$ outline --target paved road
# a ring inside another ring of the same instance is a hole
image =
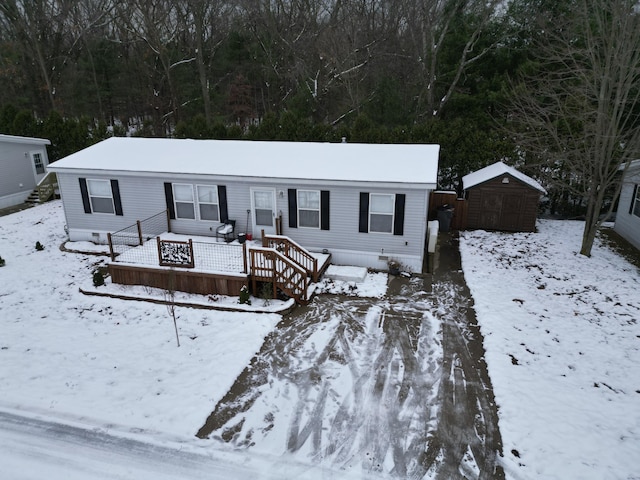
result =
[[[0,411],[0,478],[10,480],[164,480],[207,479],[263,480],[343,478],[333,473],[282,459],[212,452],[209,447],[204,454],[202,447],[191,446],[168,442],[162,445],[147,442],[132,435],[125,436],[111,434],[99,429],[85,428]]]

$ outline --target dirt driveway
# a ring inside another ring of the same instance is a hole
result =
[[[442,233],[440,239],[439,265],[432,278],[392,278],[386,299],[367,299],[320,295],[307,307],[297,309],[279,324],[224,398],[219,402],[197,435],[202,438],[217,438],[236,447],[277,455],[292,455],[299,460],[356,472],[382,473],[401,478],[503,478],[502,469],[495,464],[501,449],[496,410],[483,356],[482,343],[475,321],[468,290],[463,280],[455,234]]]

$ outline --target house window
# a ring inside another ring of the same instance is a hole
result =
[[[32,157],[34,165],[36,172],[36,174],[40,175],[45,173],[45,169],[43,160],[42,155],[41,153],[32,153]]]
[[[631,209],[634,216],[640,217],[640,189],[638,185],[635,185],[634,191],[634,195],[632,199],[631,205]]]
[[[217,186],[197,185],[197,191],[198,205],[200,217],[200,220],[219,221],[219,204]]]
[[[388,233],[393,233],[395,195],[391,194],[376,194],[372,193],[370,196],[369,211],[369,232]]]
[[[113,196],[110,182],[107,180],[86,179],[89,201],[90,199],[91,211],[94,213],[102,213],[115,214]]]
[[[189,219],[195,219],[194,197],[193,192],[193,186],[188,184],[173,184],[173,194],[175,205],[176,218]]]
[[[298,223],[299,227],[316,228],[320,228],[320,191],[299,190],[297,191],[298,211]]]

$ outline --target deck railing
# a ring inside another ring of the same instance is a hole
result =
[[[308,294],[309,279],[308,274],[305,269],[276,250],[272,248],[253,248],[249,249],[251,275],[253,291],[257,291],[257,281],[271,282],[273,285],[273,296],[276,297],[278,288],[298,302],[305,304],[309,301]]]
[[[134,247],[143,245],[145,241],[149,240],[169,230],[168,210],[164,210],[146,219],[136,221],[136,224],[126,227],[116,232],[107,234],[107,238],[112,262],[117,256]]]
[[[55,193],[55,191],[58,186],[57,175],[53,172],[48,172],[38,184],[36,188],[39,202],[42,203],[47,201],[51,199]]]
[[[274,249],[290,260],[304,269],[314,282],[317,282],[319,274],[318,267],[318,260],[311,253],[288,237],[279,235],[267,235],[263,233],[262,238],[263,247]]]

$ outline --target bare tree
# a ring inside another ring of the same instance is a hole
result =
[[[31,74],[40,79],[41,92],[45,93],[46,99],[40,107],[43,110],[53,109],[58,110],[62,109],[58,101],[58,88],[62,86],[62,73],[77,53],[80,46],[79,41],[98,19],[100,15],[93,14],[85,17],[86,23],[73,24],[71,13],[77,6],[75,0],[3,0],[0,4],[0,29],[10,34],[20,48],[24,65],[33,67]]]
[[[148,50],[149,54],[144,57],[150,80],[149,93],[154,112],[155,134],[164,134],[168,130],[167,125],[169,117],[173,117],[176,123],[180,117],[181,102],[178,85],[174,79],[174,69],[195,61],[195,56],[182,50],[182,37],[184,33],[185,23],[181,16],[183,12],[177,7],[176,2],[169,0],[133,0],[122,4],[118,3],[118,21],[122,23],[132,36],[145,45]]]
[[[506,15],[505,5],[509,3],[502,0],[406,0],[404,24],[406,28],[405,37],[412,46],[411,53],[418,66],[418,79],[422,87],[418,100],[418,109],[428,116],[439,116],[457,88],[465,71],[494,48],[502,39],[486,39],[486,34],[492,23]]]
[[[173,320],[177,344],[178,347],[180,347],[179,335],[177,325],[177,320],[176,309],[177,307],[175,299],[176,285],[176,275],[175,271],[172,267],[169,271],[167,279],[167,285],[164,291],[164,298],[167,311]]]
[[[620,193],[620,169],[627,169],[631,161],[640,156],[640,17],[638,0],[577,0],[564,3],[564,13],[557,12],[552,22],[544,23],[536,61],[539,65],[538,69],[516,86],[513,116],[513,125],[523,149],[528,153],[545,160],[544,170],[553,174],[563,170],[567,174],[552,178],[560,187],[568,189],[583,198],[586,206],[586,219],[580,254],[590,256],[597,231],[606,217],[601,215],[607,192],[612,192],[615,199]],[[608,214],[614,208],[612,201]]]
[[[177,8],[182,11],[180,16],[185,23],[184,29],[188,34],[186,41],[193,52],[193,57],[196,63],[206,122],[211,125],[213,116],[210,94],[211,86],[210,69],[213,58],[221,45],[228,36],[230,23],[234,16],[233,2],[222,0],[205,1],[199,0],[188,0],[177,3]]]

